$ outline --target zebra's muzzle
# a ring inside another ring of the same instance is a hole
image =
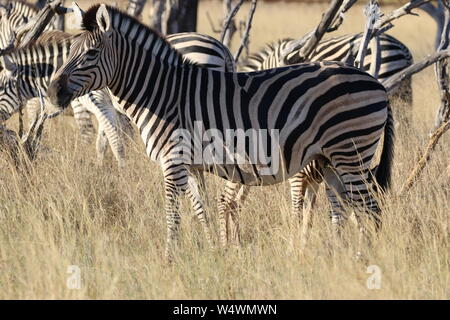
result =
[[[73,92],[69,89],[67,85],[68,81],[68,77],[65,75],[61,75],[58,79],[51,82],[47,92],[47,96],[49,100],[53,105],[63,109],[67,107],[73,99]]]

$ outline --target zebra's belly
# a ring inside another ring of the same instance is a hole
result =
[[[203,166],[193,166],[194,169],[206,171],[229,181],[249,186],[266,186],[280,183],[292,177],[296,172],[289,174],[283,168],[279,168],[267,166],[248,164],[238,164],[234,165],[230,164],[213,164],[215,165]]]

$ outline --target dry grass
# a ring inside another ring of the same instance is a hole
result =
[[[438,101],[434,75],[431,68],[413,79],[415,92],[412,123],[398,130],[393,193],[388,195],[383,208],[384,226],[372,249],[367,251],[367,263],[353,260],[357,233],[353,228],[348,228],[345,237],[350,244],[348,248],[335,252],[330,251],[330,235],[327,204],[322,195],[315,216],[312,239],[306,252],[301,256],[298,246],[298,231],[291,223],[288,187],[284,185],[268,188],[254,188],[241,214],[242,250],[210,253],[207,249],[197,221],[191,215],[186,201],[182,208],[183,217],[180,253],[175,265],[168,267],[163,258],[165,235],[162,177],[158,167],[146,158],[140,141],[128,148],[128,164],[125,170],[119,172],[111,156],[103,167],[95,163],[94,146],[82,146],[72,118],[62,117],[48,122],[44,144],[53,151],[44,154],[27,176],[13,171],[0,157],[0,298],[88,299],[123,298],[174,299],[383,299],[449,299],[449,253],[448,249],[449,179],[445,172],[450,160],[449,137],[444,138],[417,185],[403,198],[395,197],[425,142],[434,117]],[[295,37],[310,29],[318,20],[323,5],[271,4],[260,3],[252,31],[252,49],[257,48],[265,42],[288,36]],[[417,60],[431,51],[434,38],[434,24],[426,17],[408,17],[391,32],[410,46]],[[212,33],[204,15],[207,9],[213,17],[219,16],[222,7],[214,2],[201,2],[199,28],[201,32]],[[369,290],[366,285],[368,265],[378,265],[382,272],[381,290]],[[81,270],[82,282],[80,290],[69,290],[66,285],[68,265],[78,265]],[[341,32],[359,31],[362,25],[361,8],[355,8]],[[207,182],[210,199],[219,194],[223,182],[211,177]],[[213,230],[217,230],[217,212],[213,202],[209,209]],[[17,124],[14,118],[8,125],[13,127]]]

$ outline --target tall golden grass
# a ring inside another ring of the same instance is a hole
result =
[[[117,169],[114,159],[110,156],[104,165],[97,164],[93,145],[80,145],[79,135],[72,118],[62,117],[47,122],[43,144],[47,147],[27,175],[12,169],[3,155],[0,159],[0,299],[127,299],[349,299],[449,299],[449,178],[445,171],[450,160],[449,137],[445,137],[415,187],[401,198],[396,195],[414,165],[420,150],[426,143],[439,101],[433,70],[431,68],[414,77],[414,94],[413,117],[409,125],[401,125],[397,132],[393,188],[383,201],[383,229],[373,242],[373,247],[365,251],[366,260],[354,260],[358,233],[350,224],[343,234],[348,247],[331,251],[329,208],[322,191],[315,214],[311,239],[305,252],[300,253],[298,228],[290,214],[288,185],[253,189],[240,214],[242,239],[242,249],[210,252],[198,223],[192,216],[187,200],[183,202],[181,241],[175,264],[168,266],[164,261],[164,249],[166,232],[162,178],[159,168],[144,155],[144,149],[139,139],[128,148],[127,167],[122,170]],[[282,3],[272,4],[261,2],[257,9],[251,36],[251,49],[255,50],[266,42],[285,37],[298,37],[312,28],[319,19],[325,5]],[[435,27],[431,19],[424,14],[419,17],[407,17],[397,22],[391,33],[406,43],[412,50],[417,60],[433,50]],[[214,1],[201,1],[199,11],[199,32],[213,34],[206,18],[207,10],[213,18],[221,16],[221,5]],[[339,33],[360,31],[363,25],[362,7],[354,7]],[[377,265],[381,271],[380,289],[372,290],[367,286],[369,265]],[[67,285],[70,265],[77,265],[81,273],[80,289],[70,289]],[[224,182],[212,177],[207,180],[208,195],[211,200],[219,195]],[[217,240],[217,212],[214,201],[210,201],[208,211]],[[9,127],[17,128],[17,118],[8,122]],[[240,17],[245,16],[246,5]],[[237,38],[233,45],[236,50]]]

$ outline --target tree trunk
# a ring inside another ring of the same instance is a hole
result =
[[[152,0],[152,10],[150,24],[153,28],[164,34],[170,34],[184,32],[195,32],[197,25],[197,18],[198,0]]]

